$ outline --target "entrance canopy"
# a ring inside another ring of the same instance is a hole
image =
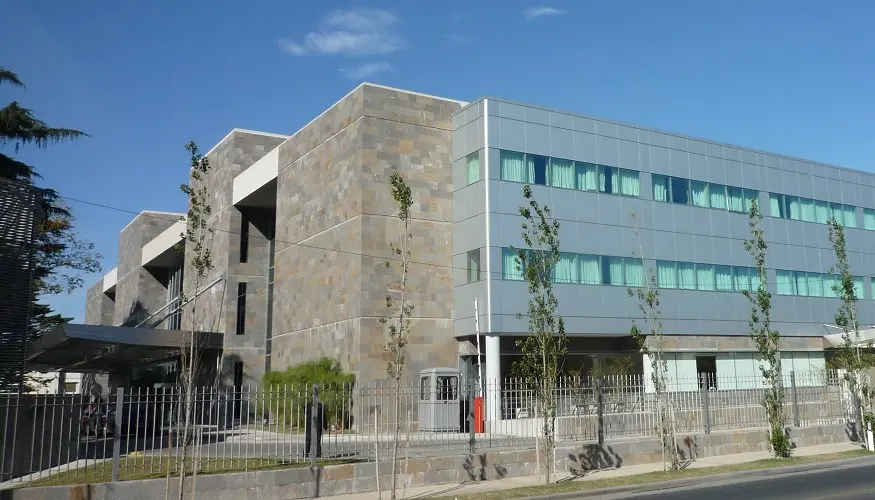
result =
[[[153,362],[175,357],[179,355],[182,342],[188,332],[143,328],[74,324],[70,323],[57,326],[28,345],[27,356],[28,369],[43,371],[62,370],[80,372],[110,372],[118,370],[125,370]],[[223,336],[219,333],[198,333],[199,344],[204,351],[215,351],[221,349]]]
[[[827,349],[838,347],[844,344],[843,335],[841,328],[834,325],[823,325],[829,331],[837,331],[840,333],[833,333],[823,336],[824,348]],[[853,344],[863,347],[871,343],[875,344],[875,327],[870,327],[867,328],[863,327],[859,329],[859,334],[858,338],[854,333],[851,333],[851,339]]]

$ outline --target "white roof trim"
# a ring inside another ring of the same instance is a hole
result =
[[[232,199],[232,204],[238,203],[257,190],[271,181],[277,178],[279,169],[279,147],[276,147],[248,168],[234,178],[233,182]]]
[[[102,279],[102,292],[106,293],[113,289],[117,283],[117,279],[118,269],[119,268],[115,267],[105,274]]]
[[[143,246],[141,257],[141,265],[145,266],[183,240],[183,234],[186,230],[187,226],[185,220],[179,220]]]
[[[141,216],[145,216],[162,219],[162,220],[173,221],[177,220],[185,214],[176,212],[172,212],[149,210],[142,211],[127,224],[124,226],[120,232],[122,232],[126,229],[135,221]]]
[[[363,82],[360,86],[369,86],[389,90],[396,91],[429,98],[453,102],[460,104],[463,107],[469,104],[468,102],[449,98],[422,93],[393,87],[387,86],[366,82]]]
[[[208,151],[202,155],[205,157],[210,155],[220,145],[232,135],[236,132],[280,138],[288,140],[289,136],[281,134],[238,128],[234,128],[230,131],[220,140]]]

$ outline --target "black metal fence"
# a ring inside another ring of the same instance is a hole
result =
[[[389,458],[397,443],[400,458],[463,454],[488,450],[533,448],[544,427],[533,381],[504,380],[470,387],[449,383],[437,387],[417,382],[396,387],[386,384],[322,387],[314,393],[314,387],[242,388],[234,390],[199,388],[191,396],[191,425],[187,434],[182,426],[186,396],[177,389],[120,389],[99,399],[76,395],[57,396],[49,395],[0,396],[0,422],[4,439],[0,467],[3,482],[61,480],[92,481],[159,477],[178,470],[185,454],[187,469],[202,472],[247,471],[265,468],[304,466],[312,462],[365,461]],[[625,376],[594,380],[562,379],[553,392],[556,411],[556,436],[559,443],[656,435],[655,395],[644,376]],[[722,379],[717,388],[703,380],[672,380],[668,395],[678,433],[708,433],[714,430],[764,427],[767,422],[761,402],[764,390],[761,377]],[[846,392],[835,373],[815,372],[788,376],[786,412],[788,425],[811,426],[844,423],[848,414]]]

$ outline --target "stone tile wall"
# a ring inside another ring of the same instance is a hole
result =
[[[234,130],[207,154],[211,169],[205,180],[209,186],[211,215],[209,225],[213,230],[207,237],[214,268],[200,280],[199,290],[220,277],[224,279],[201,294],[196,302],[184,311],[183,326],[188,328],[193,317],[196,327],[203,331],[224,332],[225,355],[221,367],[224,383],[230,383],[234,361],[242,360],[244,364],[244,384],[259,384],[264,366],[267,305],[266,301],[268,249],[267,232],[273,221],[273,213],[251,214],[249,256],[247,263],[240,263],[240,234],[243,217],[240,210],[232,204],[234,178],[284,141],[286,137],[240,130]],[[244,335],[236,335],[238,282],[247,282],[246,326]],[[192,248],[189,244],[186,249],[185,288],[189,296],[194,294],[194,272],[191,266]]]
[[[113,325],[129,324],[135,325],[165,305],[167,301],[166,290],[167,275],[165,269],[162,274],[162,269],[147,269],[141,266],[143,246],[179,220],[182,214],[150,211],[144,211],[123,229],[120,234],[118,260],[118,280],[116,286],[116,304],[112,320]]]
[[[434,366],[457,366],[457,347],[452,335],[452,188],[450,150],[452,112],[460,106],[456,102],[366,85],[355,90],[307,127],[280,146],[277,206],[277,240],[273,359],[275,369],[322,356],[331,356],[356,373],[360,380],[374,381],[385,379],[385,328],[378,319],[390,313],[385,300],[389,284],[399,279],[398,266],[385,267],[386,260],[393,258],[388,241],[398,241],[397,203],[392,199],[389,178],[393,167],[397,167],[413,190],[414,204],[411,210],[414,260],[408,275],[408,299],[414,303],[414,326],[410,344],[409,374]]]
[[[86,299],[85,324],[106,325],[112,325],[115,306],[114,300],[109,296],[103,292],[103,278],[102,278],[86,290]]]

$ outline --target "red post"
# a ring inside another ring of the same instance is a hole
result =
[[[474,427],[476,433],[485,433],[484,410],[484,406],[483,404],[484,400],[482,396],[476,396],[474,399]]]

